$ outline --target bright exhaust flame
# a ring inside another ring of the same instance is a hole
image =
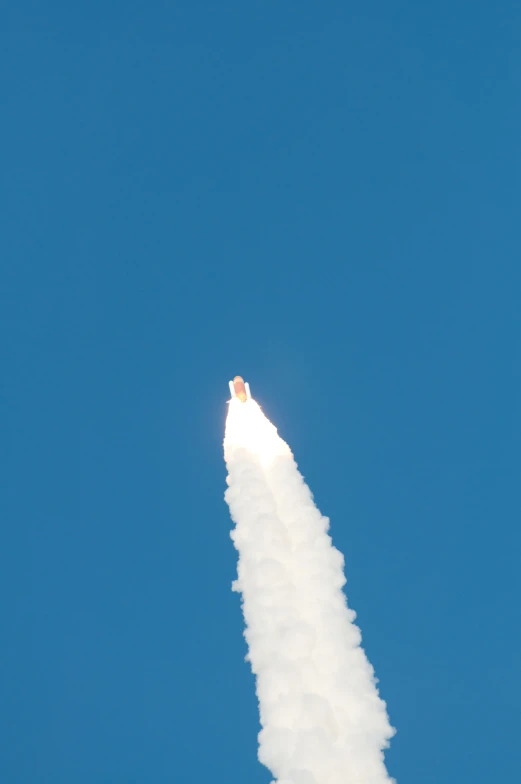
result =
[[[232,399],[229,404],[229,411],[226,426],[225,443],[227,447],[244,447],[254,452],[263,465],[269,465],[278,455],[291,455],[289,447],[279,436],[275,427],[265,416],[257,403],[252,398],[245,403]]]
[[[343,556],[333,547],[328,533],[329,521],[320,514],[287,446],[254,400],[231,400],[226,425],[224,448],[228,471],[226,499],[236,526],[231,535],[239,554],[238,577],[232,588],[241,593],[251,667],[255,675],[262,729],[259,735],[259,760],[268,767],[280,784],[388,784],[392,781],[385,768],[382,753],[394,731],[388,720],[385,704],[379,697],[372,668],[360,646],[361,636],[341,587],[345,584]]]

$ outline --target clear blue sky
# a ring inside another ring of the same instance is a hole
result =
[[[2,424],[1,784],[268,784],[270,776],[256,760],[257,706],[245,655],[239,599],[229,588],[235,573],[221,446],[229,378],[240,372],[290,445],[347,560],[348,590],[397,733],[387,758],[398,784],[484,784],[519,781],[520,644],[521,241],[519,225],[521,111],[518,2],[399,2],[162,1],[22,2],[4,6],[0,36],[2,98],[0,215]]]

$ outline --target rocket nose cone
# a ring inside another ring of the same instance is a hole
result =
[[[234,379],[234,383],[239,382],[239,383],[244,381],[242,377],[240,376],[235,376]]]

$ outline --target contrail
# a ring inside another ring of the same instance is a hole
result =
[[[345,583],[343,555],[333,546],[328,532],[329,522],[318,510],[289,449],[238,376],[233,383],[238,394],[230,401],[224,444],[228,472],[226,498],[235,527],[231,535],[239,554],[238,577],[232,588],[241,593],[250,663],[255,676],[260,715],[259,758],[280,784],[382,784],[392,782],[385,767],[383,752],[394,732],[388,721],[385,703],[379,698],[374,672],[361,646],[360,630],[354,623],[355,613],[349,609],[342,588]]]

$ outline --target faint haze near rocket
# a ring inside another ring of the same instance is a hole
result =
[[[242,594],[249,662],[255,675],[260,714],[259,759],[272,773],[279,784],[388,784],[392,781],[385,767],[383,752],[394,732],[388,720],[385,704],[379,696],[373,670],[361,646],[361,635],[341,587],[345,584],[343,555],[331,544],[328,519],[321,515],[288,447],[248,393],[240,376],[230,383],[231,393],[224,443],[225,458],[228,470],[226,498],[235,527],[231,535],[239,554],[238,576],[232,588]]]

